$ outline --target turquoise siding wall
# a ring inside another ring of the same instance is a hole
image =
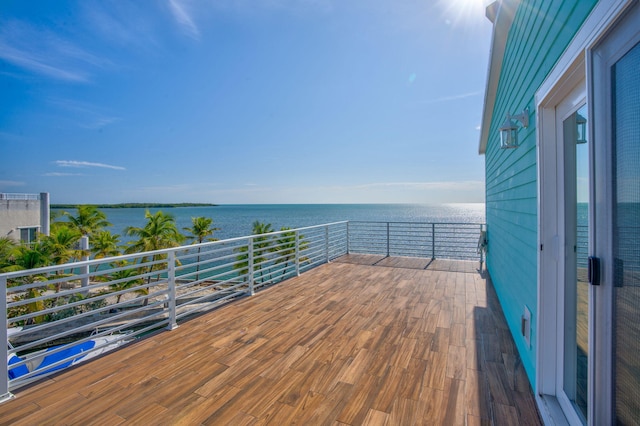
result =
[[[536,324],[537,296],[537,189],[535,93],[576,33],[597,1],[596,0],[542,1],[521,1],[508,37],[486,151],[486,215],[489,241],[487,266],[512,334],[531,383],[535,389],[535,350],[537,342]],[[507,150],[500,149],[499,128],[505,120],[506,113],[518,114],[528,106],[530,110],[530,126],[519,131],[520,148]],[[526,305],[532,313],[531,346],[527,347],[520,331],[521,318]]]

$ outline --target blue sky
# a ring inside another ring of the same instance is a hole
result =
[[[477,149],[491,33],[482,0],[298,0],[36,1],[2,0],[0,10],[0,192],[36,193],[49,191],[52,203],[180,202],[237,203],[427,203],[484,201],[484,161]]]

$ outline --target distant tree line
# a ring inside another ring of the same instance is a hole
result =
[[[215,240],[212,233],[220,229],[213,226],[213,219],[204,217],[192,217],[192,227],[184,228],[185,235],[179,231],[172,215],[159,211],[155,213],[145,211],[146,224],[142,227],[129,226],[123,230],[126,236],[137,238],[125,245],[121,245],[121,236],[105,229],[112,225],[107,219],[105,214],[95,205],[79,205],[76,214],[65,211],[52,214],[50,235],[39,234],[35,242],[27,244],[19,243],[8,237],[0,237],[0,272],[10,272],[52,265],[58,265],[80,260],[86,257],[90,257],[98,259],[132,253],[176,247],[187,240],[196,243]],[[89,237],[89,250],[79,249],[79,241],[84,236]]]
[[[19,243],[8,237],[0,237],[0,273],[26,270],[53,265],[60,265],[88,258],[114,258],[109,264],[112,270],[107,275],[95,274],[94,281],[104,281],[108,292],[118,292],[128,289],[142,295],[148,294],[148,287],[140,276],[146,276],[147,283],[151,281],[154,269],[159,267],[167,255],[155,253],[152,258],[141,258],[139,268],[125,260],[119,259],[118,255],[155,251],[179,246],[186,241],[196,244],[217,240],[213,234],[220,229],[214,226],[212,217],[192,217],[192,226],[183,228],[184,234],[177,227],[174,216],[160,211],[152,214],[148,209],[145,213],[146,223],[141,227],[127,226],[122,233],[133,239],[126,244],[121,244],[121,236],[105,229],[111,226],[103,212],[95,205],[80,205],[74,214],[67,211],[53,213],[49,235],[40,234],[34,243]],[[278,235],[265,235],[274,231],[271,224],[255,221],[253,225],[253,277],[255,282],[264,284],[294,271],[297,254],[308,247],[303,235],[299,235],[289,228],[283,227]],[[10,318],[41,311],[86,299],[86,304],[74,304],[71,308],[29,319],[25,324],[45,322],[86,312],[104,306],[107,302],[88,299],[88,295],[82,292],[69,296],[38,300],[46,291],[61,292],[60,284],[49,286],[35,287],[18,296],[14,296],[14,300],[35,299],[31,303],[12,308],[9,313]],[[249,258],[247,246],[236,248],[236,261],[233,267],[241,276],[249,271]],[[43,278],[29,275],[17,281],[11,280],[9,286],[35,282]],[[84,235],[89,238],[89,249],[81,249],[79,242]],[[198,246],[195,281],[199,280],[200,248]],[[272,271],[274,266],[279,266],[280,276],[276,277]],[[61,270],[56,273],[61,278],[65,276],[65,271]],[[272,261],[266,260],[271,252],[274,256]],[[120,303],[121,293],[115,303]],[[307,261],[303,256],[300,261]],[[92,272],[97,272],[98,265]]]
[[[173,215],[159,211],[151,213],[148,209],[145,213],[146,223],[141,227],[127,226],[123,232],[125,236],[134,238],[126,244],[121,244],[121,235],[104,229],[112,225],[96,205],[81,205],[76,207],[76,215],[67,211],[52,213],[50,235],[39,234],[35,242],[25,244],[19,243],[8,237],[0,237],[0,273],[32,269],[52,265],[60,265],[88,258],[100,259],[127,254],[145,252],[177,247],[186,241],[196,244],[218,240],[213,234],[221,228],[215,227],[212,217],[192,217],[192,226],[183,228],[184,234],[178,229]],[[281,256],[276,263],[285,262],[289,264],[293,259],[296,244],[295,233],[285,226],[280,230],[285,232],[274,237],[275,241],[264,235],[275,231],[271,224],[255,221],[252,229],[253,235],[258,235],[254,240],[256,272],[259,272],[266,253],[276,250],[281,252]],[[248,258],[245,248],[239,250],[235,267],[241,274],[246,272],[248,265]],[[89,249],[81,249],[79,242],[84,235],[89,238]],[[307,245],[300,234],[299,238],[303,248]],[[197,269],[200,262],[200,248],[198,248]],[[111,266],[124,266],[123,263]]]
[[[91,204],[91,206],[98,208],[168,208],[191,207],[213,207],[217,206],[216,204],[204,203],[120,203],[116,204]],[[53,204],[49,207],[53,209],[76,209],[83,205],[69,204]]]

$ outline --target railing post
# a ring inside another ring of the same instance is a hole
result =
[[[482,271],[483,264],[484,258],[484,247],[480,247],[480,271]],[[483,230],[483,226],[481,223],[480,225],[480,235],[482,235]]]
[[[432,260],[436,259],[435,258],[435,223],[432,223]]]
[[[2,288],[0,300],[0,312],[2,312],[2,323],[0,326],[0,348],[0,359],[8,361],[8,348],[7,311],[7,304],[6,300],[7,290],[7,277],[0,277],[0,287]],[[9,391],[8,362],[5,361],[0,369],[0,402],[4,402],[14,397]]]
[[[175,275],[176,255],[175,251],[169,251],[167,259],[167,266],[168,270],[167,274],[168,284],[168,299],[169,319],[168,330],[172,330],[178,327],[176,317],[177,304],[176,279]]]
[[[350,250],[350,224],[349,220],[346,224],[346,254],[349,254]]]
[[[80,273],[84,275],[81,279],[81,287],[84,288],[89,286],[89,276],[90,270],[89,265],[86,264],[81,267]],[[84,251],[88,252],[89,248],[89,237],[85,235],[81,237],[80,242],[80,249]],[[87,255],[82,257],[82,261],[89,261],[89,256]]]
[[[386,239],[387,253],[387,257],[391,256],[390,255],[390,222],[387,222],[386,225],[386,233],[387,231]]]
[[[326,263],[330,263],[329,250],[329,230],[328,226],[325,226],[325,253]]]
[[[295,230],[295,255],[296,275],[300,277],[300,252],[299,235],[299,231]]]
[[[249,237],[248,248],[248,275],[249,293],[252,297],[255,293],[254,284],[254,254],[253,237]]]

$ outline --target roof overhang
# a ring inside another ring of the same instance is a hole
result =
[[[508,35],[517,9],[521,0],[499,0],[490,4],[486,9],[486,16],[493,24],[493,28],[488,72],[485,93],[481,126],[479,148],[479,154],[485,154],[492,118],[502,66]]]

